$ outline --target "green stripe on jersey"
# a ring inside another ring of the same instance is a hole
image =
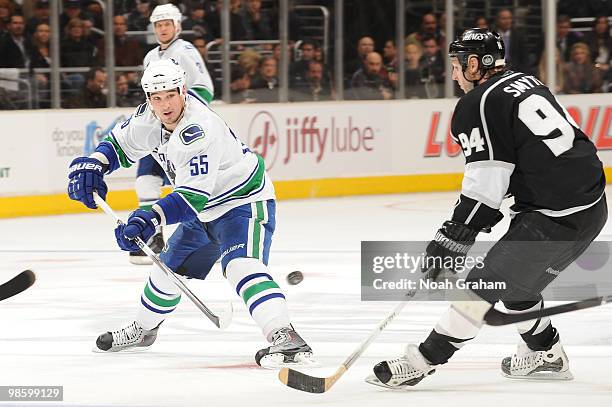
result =
[[[253,258],[259,258],[259,253],[261,233],[261,224],[264,219],[263,202],[258,200],[255,204],[256,210],[254,221],[253,234],[253,243],[252,252]]]
[[[175,189],[175,191],[183,196],[199,214],[204,208],[208,200],[206,196],[198,194],[193,192],[180,189]]]
[[[131,167],[132,164],[128,159],[126,155],[122,149],[112,136],[111,137],[110,135],[103,139],[103,141],[105,141],[110,142],[115,150],[119,158],[120,163],[123,168],[127,168]]]
[[[254,190],[260,187],[264,179],[265,169],[265,164],[264,160],[260,155],[256,154],[258,162],[256,171],[254,175],[247,184],[237,191],[230,196],[235,197],[245,196]]]
[[[242,294],[245,304],[246,304],[250,298],[259,293],[266,290],[273,289],[278,289],[280,288],[276,282],[272,281],[265,281],[256,284],[250,287],[244,291],[243,296]]]
[[[192,91],[201,98],[208,103],[209,103],[213,100],[214,96],[207,88],[201,87],[193,87],[189,89]]]
[[[154,304],[161,307],[175,307],[180,301],[181,297],[180,295],[176,298],[172,300],[167,300],[162,298],[158,296],[149,288],[148,282],[144,289],[144,293],[148,300],[149,300]]]

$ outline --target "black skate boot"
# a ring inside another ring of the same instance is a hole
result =
[[[396,389],[400,389],[416,385],[427,376],[433,374],[435,370],[420,352],[416,345],[408,345],[406,348],[406,354],[396,359],[380,362],[373,368],[374,374],[367,377],[365,382],[387,388]]]
[[[143,347],[147,347],[151,345],[155,342],[158,330],[161,323],[151,330],[145,330],[138,322],[134,321],[127,326],[118,330],[104,333],[99,336],[96,341],[96,352],[115,352],[130,348]]]
[[[165,245],[162,231],[160,226],[158,231],[151,238],[147,243],[150,248],[157,254],[161,253]],[[138,251],[130,252],[129,255],[130,263],[137,265],[152,265],[153,261],[145,254],[143,250],[139,249]]]
[[[257,364],[265,368],[274,369],[286,366],[307,365],[314,365],[312,350],[301,337],[297,334],[293,328],[287,327],[279,330],[273,334],[273,341],[271,346],[260,350],[256,353],[255,358]]]

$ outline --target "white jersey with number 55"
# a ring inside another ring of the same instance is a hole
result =
[[[185,112],[173,133],[166,131],[155,116],[147,103],[140,105],[129,119],[122,124],[118,124],[104,141],[111,144],[118,157],[122,167],[128,167],[144,156],[151,154],[159,162],[171,181],[175,192],[180,194],[203,222],[212,221],[233,208],[247,203],[271,199],[275,199],[274,187],[266,172],[263,159],[252,151],[237,138],[231,128],[213,111],[195,95],[193,91],[189,91],[186,97]]]

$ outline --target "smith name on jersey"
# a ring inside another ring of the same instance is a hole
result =
[[[451,127],[453,139],[461,145],[466,161],[461,197],[452,219],[480,228],[492,225],[505,195],[514,195],[515,203],[511,208],[512,212],[538,211],[548,216],[559,217],[580,211],[593,205],[604,195],[605,179],[602,164],[596,154],[596,148],[546,86],[535,77],[518,72],[507,71],[492,77],[463,96],[458,103],[453,116]]]
[[[122,124],[118,124],[101,143],[107,143],[117,155],[115,168],[108,168],[109,173],[120,167],[129,167],[139,159],[151,153],[168,175],[174,189],[188,204],[194,215],[204,222],[212,221],[231,209],[246,203],[275,199],[274,188],[266,172],[263,159],[252,151],[238,139],[226,123],[191,91],[188,91],[184,115],[173,132],[166,131],[155,116],[147,103],[140,105],[129,119]]]

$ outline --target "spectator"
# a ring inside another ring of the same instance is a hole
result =
[[[295,86],[297,84],[305,82],[306,78],[306,74],[308,70],[308,66],[309,62],[313,60],[315,56],[316,45],[314,41],[309,40],[305,40],[300,43],[299,50],[300,60],[291,62],[289,69],[289,71],[291,86]]]
[[[268,56],[261,59],[259,70],[258,74],[254,77],[250,88],[253,89],[256,101],[264,103],[278,102],[278,70],[277,61],[272,56]]]
[[[498,11],[495,24],[495,29],[501,36],[504,42],[505,48],[505,55],[506,65],[515,70],[522,72],[530,73],[532,70],[529,64],[526,41],[524,35],[513,26],[513,14],[509,9],[503,8]]]
[[[69,22],[74,19],[83,19],[82,12],[82,5],[80,0],[64,0],[64,8],[62,13],[60,16],[60,32],[64,32]]]
[[[421,79],[421,67],[420,63],[423,53],[421,46],[416,42],[405,44],[405,59],[406,63],[405,80],[405,96],[407,99],[426,98],[425,88]]]
[[[565,63],[569,60],[570,55],[570,51],[573,45],[577,42],[582,41],[582,36],[574,32],[571,32],[571,21],[568,15],[560,15],[557,20],[557,25],[556,29],[557,33],[557,46],[560,50],[562,59]]]
[[[150,23],[149,18],[150,18],[151,10],[150,5],[148,0],[136,0],[136,6],[134,10],[132,10],[128,17],[128,30],[133,31],[147,31],[148,27]],[[140,42],[144,44],[144,39]]]
[[[424,37],[433,37],[436,41],[439,47],[445,47],[445,40],[444,36],[441,32],[438,25],[438,21],[434,13],[427,13],[422,17],[420,30],[409,35],[406,39],[405,43],[417,42],[422,43]]]
[[[274,35],[272,31],[272,26],[271,19],[267,11],[261,9],[261,0],[245,0],[246,6],[243,8],[242,13],[243,25],[245,28],[247,38],[251,40],[269,40],[273,39]]]
[[[68,100],[65,107],[68,108],[106,108],[106,83],[107,77],[105,72],[100,68],[91,68],[87,74],[84,86],[78,94]]]
[[[240,54],[237,65],[232,68],[232,80],[230,87],[234,95],[234,101],[243,102],[250,102],[254,101],[252,97],[251,85],[253,78],[257,72],[261,58],[260,54],[251,49],[247,48]]]
[[[33,12],[33,16],[28,19],[26,25],[26,32],[28,36],[33,35],[37,28],[39,24],[44,23],[49,25],[49,0],[38,0],[35,4]]]
[[[31,68],[49,68],[51,63],[50,54],[50,26],[46,23],[39,23],[36,27],[35,31],[32,36],[32,44],[30,56],[30,64]]]
[[[331,82],[326,80],[324,65],[321,61],[313,60],[309,62],[309,68],[306,74],[306,80],[298,85],[295,89],[292,89],[292,96],[291,101],[324,101],[334,99],[334,93],[331,87]]]
[[[359,39],[356,50],[357,50],[357,56],[354,60],[348,61],[345,65],[345,72],[349,74],[350,78],[355,72],[364,67],[364,62],[367,55],[375,50],[375,44],[374,39],[368,36],[364,36]]]
[[[393,97],[389,84],[385,81],[381,75],[382,63],[382,56],[376,52],[370,52],[366,57],[364,61],[364,67],[355,72],[351,80],[351,88],[354,99],[361,100],[387,100]]]
[[[555,48],[555,70],[556,82],[554,88],[555,93],[559,93],[563,92],[564,86],[564,64],[560,58],[560,52],[558,48]],[[546,62],[547,54],[545,49],[541,56],[538,67],[538,76],[540,80],[548,86],[547,82],[546,69]],[[554,87],[549,86],[550,90]]]
[[[243,15],[241,0],[230,0],[230,36],[232,41],[240,41],[249,40],[246,27],[244,26]],[[221,30],[220,26],[222,5],[222,0],[217,0],[214,7],[211,12],[209,21],[211,24],[215,38],[221,38]]]
[[[120,73],[116,75],[116,103],[118,107],[135,107],[139,105],[142,101],[142,99],[134,95],[130,91],[129,86],[129,82],[126,74]]]
[[[393,89],[397,89],[397,83],[398,79],[397,72],[397,49],[395,43],[395,41],[391,39],[386,41],[383,50],[383,69],[380,71],[384,79],[389,82]]]
[[[61,65],[64,67],[88,67],[93,65],[94,60],[95,48],[88,40],[84,38],[83,20],[76,18],[71,20],[70,20],[65,29],[65,36],[61,43],[61,49],[60,53],[61,57]]]
[[[489,24],[487,18],[484,16],[477,16],[474,22],[474,27],[486,29],[489,29]]]
[[[7,27],[7,33],[0,43],[0,67],[9,68],[29,68],[30,62],[30,51],[31,45],[24,35],[25,29],[25,24],[24,17],[17,14],[15,14],[10,17],[8,26]]]
[[[428,98],[439,98],[444,96],[443,91],[443,86],[445,78],[445,60],[442,56],[441,50],[435,38],[431,36],[426,36],[422,38],[423,50],[423,55],[421,59],[421,79],[425,85],[425,88]]]
[[[604,15],[600,15],[595,19],[592,32],[588,33],[585,37],[585,41],[589,46],[591,54],[596,67],[601,70],[603,76],[605,77],[609,69],[610,61],[612,58],[612,40],[610,33],[608,22],[608,17]]]
[[[32,37],[32,46],[30,50],[30,68],[49,68],[51,63],[50,52],[50,29],[48,24],[44,23],[39,23]],[[49,82],[49,73],[36,73],[34,76],[37,82],[39,103],[39,108],[46,108],[50,107],[50,97],[49,93],[50,89]]]
[[[7,29],[7,27],[10,21],[10,16],[14,14],[15,10],[14,4],[9,0],[0,0],[0,35],[4,33]]]
[[[205,38],[197,36],[193,39],[192,43],[202,57],[203,61],[207,62],[207,42]],[[218,87],[217,81],[215,75],[215,69],[209,69],[209,74],[213,83],[216,89],[221,89],[222,87],[220,83]]]
[[[187,35],[184,36],[185,39],[192,42],[196,36],[202,37],[206,42],[214,40],[213,30],[212,27],[207,20],[207,17],[210,10],[205,2],[201,0],[194,0],[187,3],[188,4],[187,9],[190,16],[181,23],[181,25],[183,30],[192,30],[197,32],[197,34]]]
[[[93,27],[102,30],[104,29],[104,12],[102,8],[101,4],[96,1],[87,0],[83,3],[85,3],[87,20],[91,20]]]
[[[126,18],[122,15],[117,15],[113,17],[114,42],[115,54],[115,66],[139,66],[143,64],[144,52],[140,43],[134,39],[127,37],[127,23]],[[105,48],[104,39],[101,39],[98,43],[98,53],[97,58],[100,65],[105,64]]]
[[[592,64],[589,47],[585,43],[579,42],[573,45],[570,52],[570,61],[565,65],[564,72],[564,93],[569,94],[596,93],[601,92],[602,80],[600,71]]]

